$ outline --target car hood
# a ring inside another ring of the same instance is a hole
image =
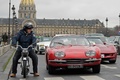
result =
[[[37,43],[37,45],[41,45],[48,46],[50,45],[50,41],[46,42],[41,42]]]
[[[100,48],[102,54],[103,53],[115,53],[116,51],[113,45],[108,45],[96,44],[96,46]]]

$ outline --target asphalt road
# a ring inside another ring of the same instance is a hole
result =
[[[21,71],[20,73],[21,70],[19,66],[18,68],[18,72],[16,78],[11,78],[8,80],[120,80],[120,57],[119,55],[116,63],[117,64],[109,64],[106,62],[101,64],[101,70],[100,74],[94,74],[89,70],[78,70],[80,69],[74,70],[66,70],[58,71],[57,74],[51,75],[48,74],[46,69],[45,60],[45,56],[43,55],[38,55],[39,59],[39,70],[40,76],[38,77],[33,77],[33,75],[31,74],[28,75],[26,79],[23,79],[21,75]],[[31,70],[30,70],[32,73],[32,67],[31,65]]]

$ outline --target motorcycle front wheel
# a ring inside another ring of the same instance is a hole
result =
[[[22,68],[23,72],[23,78],[26,78],[27,72],[27,61],[23,61],[23,70]]]

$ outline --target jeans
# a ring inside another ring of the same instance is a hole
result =
[[[16,74],[17,72],[17,67],[18,61],[21,57],[21,54],[22,50],[21,49],[17,49],[17,50],[13,58],[12,71],[12,73]],[[35,50],[30,49],[32,50],[29,50],[29,56],[32,60],[33,68],[33,72],[36,73],[37,73],[37,71],[38,67],[37,69],[38,63],[38,58],[34,51]]]

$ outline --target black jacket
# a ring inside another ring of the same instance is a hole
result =
[[[37,42],[36,41],[36,38],[33,32],[32,32],[29,34],[27,34],[24,30],[25,29],[20,30],[17,34],[18,35],[15,35],[12,39],[12,45],[16,45],[18,41],[18,45],[20,45],[24,48],[26,48],[33,43]],[[34,44],[34,48],[36,45],[37,44]]]

